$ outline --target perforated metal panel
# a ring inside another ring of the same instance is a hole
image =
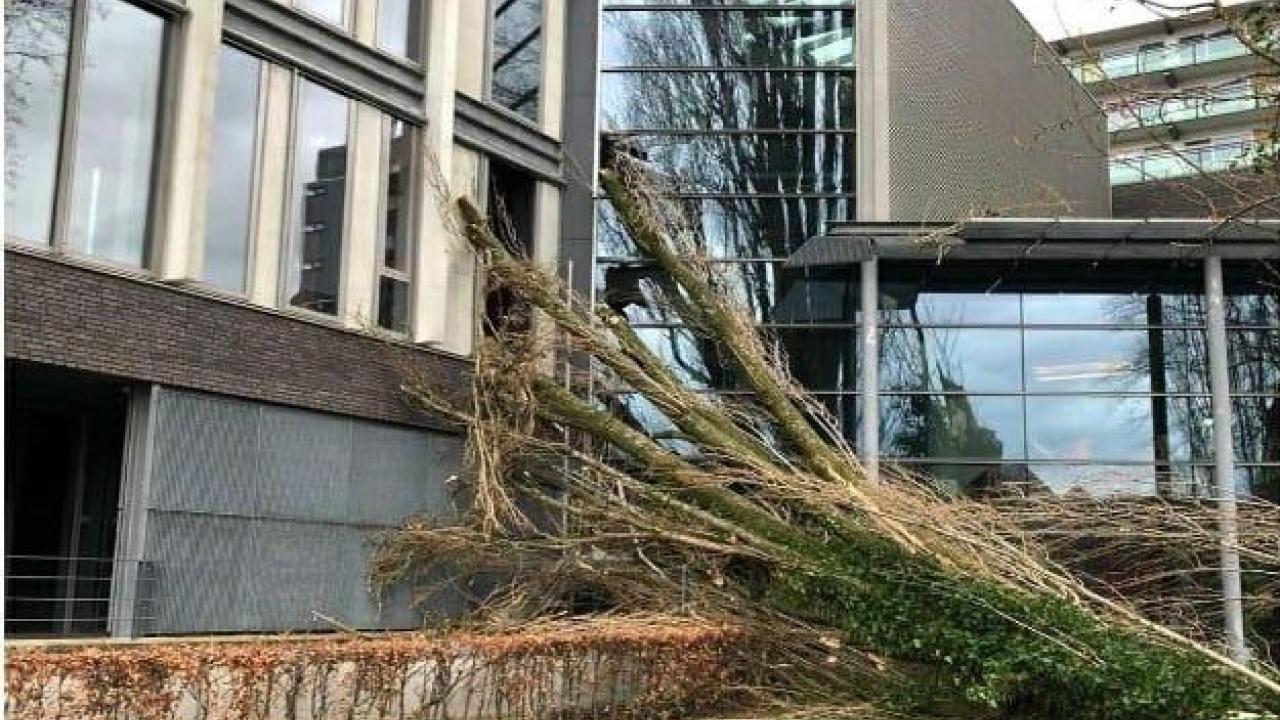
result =
[[[951,220],[978,215],[1031,216],[1077,215],[1108,216],[1110,211],[1107,172],[1108,138],[1102,111],[1007,0],[965,0],[959,3],[930,0],[888,0],[889,172],[890,216],[887,221]]]
[[[454,436],[165,388],[155,394],[153,409],[156,430],[151,463],[144,557],[155,564],[154,619],[142,630],[153,633],[191,633],[294,630],[329,627],[315,612],[359,628],[406,628],[421,622],[409,607],[405,590],[396,593],[380,606],[366,583],[371,533],[393,526],[411,514],[449,515],[454,509],[445,481],[458,467],[462,443]],[[458,601],[446,598],[434,612],[456,612]]]

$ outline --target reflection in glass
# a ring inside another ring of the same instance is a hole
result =
[[[542,9],[541,0],[505,0],[497,5],[493,19],[492,72],[491,96],[493,101],[533,121],[538,121],[542,72],[541,43]]]
[[[205,281],[218,287],[237,292],[245,290],[248,258],[260,81],[262,62],[255,57],[224,44],[220,52],[211,159],[203,271]]]
[[[629,11],[607,13],[604,17],[601,67],[848,67],[854,63],[854,13],[846,11],[726,10]]]
[[[302,80],[298,86],[300,97],[297,104],[290,236],[291,262],[286,296],[290,305],[327,314],[336,314],[340,284],[345,206],[349,103],[347,98],[310,81]]]
[[[1048,490],[1043,483],[1029,472],[1026,464],[1016,463],[984,464],[978,463],[951,464],[920,463],[905,463],[902,467],[914,475],[922,475],[932,480],[939,487],[951,493],[972,496],[991,496],[1002,495],[1025,496],[1041,494]]]
[[[777,71],[727,72],[682,71],[678,72],[608,72],[601,75],[600,83],[602,126],[608,130],[670,129],[675,130],[739,130],[762,129],[817,130],[852,130],[854,122],[854,76],[846,73]]]
[[[1026,386],[1028,391],[1055,392],[1091,391],[1098,392],[1144,392],[1150,389],[1150,377],[1146,370],[1148,332],[1139,330],[1036,330],[1025,330]]]
[[[1154,420],[1150,397],[1119,397],[1063,396],[1059,397],[1027,397],[1026,402],[1028,456],[1034,459],[1086,461],[1155,461]]]
[[[377,44],[379,48],[396,55],[413,60],[421,60],[420,50],[421,0],[378,0],[377,33]]]
[[[1280,330],[1229,330],[1227,334],[1229,366],[1229,384],[1232,393],[1249,393],[1280,394]]]
[[[922,391],[955,393],[972,392],[1016,392],[1022,389],[1021,362],[1021,333],[1015,329],[957,328],[884,328],[881,332],[881,391]]]
[[[1207,478],[1200,468],[1186,467],[1162,469],[1147,465],[1034,464],[1029,466],[1029,473],[1036,478],[1056,494],[1082,493],[1091,497],[1105,497],[1119,495],[1155,495],[1158,485],[1174,488],[1180,496],[1201,493]]]
[[[4,125],[5,211],[5,237],[40,244],[50,243],[59,146],[71,29],[71,0],[11,0],[5,4],[4,55],[5,75]]]
[[[881,397],[881,451],[887,455],[912,458],[963,459],[1016,459],[1024,456],[1023,409],[1020,398],[955,395],[886,395]]]
[[[1237,466],[1237,479],[1236,483],[1237,491],[1241,496],[1255,498],[1268,501],[1273,503],[1280,502],[1280,464],[1242,467]]]
[[[852,193],[855,169],[855,137],[849,133],[771,134],[702,135],[682,134],[609,136],[647,161],[654,171],[665,176],[678,193]]]
[[[693,245],[708,258],[786,258],[810,238],[821,233],[827,222],[849,219],[850,204],[847,198],[723,198],[669,199],[670,204],[679,204]],[[639,254],[608,201],[599,201],[597,216],[597,252],[600,257],[637,257]]]
[[[384,151],[387,156],[387,173],[384,183],[383,264],[386,268],[407,271],[410,258],[411,225],[412,215],[408,192],[413,188],[412,175],[414,156],[413,135],[407,123],[398,119],[392,119],[390,132]]]
[[[1010,293],[958,292],[926,291],[914,282],[899,279],[882,282],[880,286],[881,323],[888,325],[1005,325],[1017,325],[1020,321],[1019,295]]]
[[[144,264],[149,215],[165,28],[163,19],[120,0],[92,0],[87,10],[87,23],[80,82],[68,241],[72,250],[135,266]]]
[[[766,343],[774,344],[786,359],[790,374],[801,386],[814,391],[854,391],[858,388],[859,348],[857,329],[777,329],[766,334]]]
[[[1238,460],[1251,463],[1280,463],[1280,396],[1260,397],[1240,397],[1232,399],[1234,439]]]
[[[380,327],[396,332],[403,333],[408,332],[409,300],[409,283],[390,276],[383,276],[379,278],[378,295],[378,311],[377,320]]]
[[[850,324],[857,321],[858,286],[849,280],[849,270],[842,268],[825,269],[784,268],[781,262],[753,262],[717,263],[713,265],[717,285],[723,292],[736,298],[761,323],[786,324]],[[652,265],[640,262],[599,264],[597,286],[600,299],[635,325],[680,323],[681,319],[660,300],[661,294],[676,292],[668,277]]]
[[[342,26],[344,18],[344,0],[294,0],[294,4],[300,9],[322,18],[332,24]]]

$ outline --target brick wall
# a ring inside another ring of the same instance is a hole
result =
[[[79,369],[126,378],[371,419],[430,427],[442,427],[442,423],[409,407],[399,389],[404,367],[420,368],[462,389],[470,363],[463,359],[301,319],[142,278],[92,269],[25,250],[5,249],[5,357]]]

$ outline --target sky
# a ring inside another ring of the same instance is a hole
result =
[[[1011,0],[1046,39],[1055,40],[1065,36],[1099,31],[1109,28],[1138,23],[1158,17],[1135,0]],[[1186,6],[1203,0],[1162,0],[1162,4]],[[1228,5],[1244,0],[1228,0]]]

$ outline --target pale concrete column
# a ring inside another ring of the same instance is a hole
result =
[[[1210,382],[1214,455],[1214,476],[1217,496],[1222,595],[1224,615],[1224,639],[1233,659],[1246,664],[1249,660],[1250,654],[1245,635],[1238,529],[1238,514],[1235,471],[1235,453],[1230,395],[1229,356],[1226,326],[1225,297],[1221,257],[1211,253],[1204,261],[1206,305],[1206,327]]]
[[[170,123],[169,143],[162,161],[165,171],[161,180],[162,218],[156,247],[157,257],[154,267],[159,276],[166,280],[198,279],[201,275],[204,251],[205,211],[213,130],[223,2],[199,2],[188,4],[189,15],[180,26],[173,63],[176,69],[175,94],[169,103]]]
[[[344,326],[355,328],[371,328],[376,318],[374,312],[379,232],[381,221],[383,177],[383,143],[386,119],[379,109],[357,102],[354,107],[347,178],[350,183],[343,250],[339,315]]]
[[[457,59],[455,86],[457,91],[478,99],[485,98],[490,71],[491,45],[489,35],[489,28],[491,24],[490,3],[485,0],[463,0],[458,12],[455,50]],[[428,73],[432,66],[428,63]]]
[[[856,6],[856,98],[855,109],[857,154],[856,163],[856,219],[863,222],[880,222],[892,220],[889,187],[888,107],[889,103],[888,0],[859,0]]]
[[[262,136],[260,143],[262,149],[255,197],[256,209],[252,231],[252,250],[249,272],[249,296],[252,303],[275,308],[279,303],[279,285],[285,238],[291,138],[291,117],[293,109],[293,73],[288,69],[268,63],[262,98],[264,118],[261,128]]]
[[[566,0],[544,0],[542,59],[543,76],[540,109],[541,124],[544,131],[553,137],[560,138],[562,134],[564,94],[565,88],[566,26],[567,21]]]
[[[862,362],[861,395],[860,459],[868,479],[873,483],[879,480],[880,449],[879,426],[879,370],[880,349],[878,316],[879,304],[878,277],[878,258],[871,256],[861,262],[860,289],[861,296],[860,311],[861,324],[860,345]]]
[[[352,23],[352,34],[354,38],[362,43],[376,48],[377,0],[349,0],[354,6],[349,6],[347,11]]]
[[[447,251],[448,275],[447,295],[437,300],[446,314],[445,339],[441,348],[458,354],[470,354],[476,330],[476,310],[480,301],[474,256],[465,242],[455,233],[448,236],[449,246]],[[480,152],[455,144],[452,154],[452,172],[450,186],[453,197],[465,196],[474,199],[479,207],[486,208],[487,195],[485,191],[487,162]]]
[[[458,58],[458,25],[461,0],[434,0],[428,4],[427,71],[425,106],[426,125],[423,132],[424,157],[416,198],[420,212],[411,288],[412,304],[410,335],[414,342],[430,344],[456,352],[470,353],[470,331],[465,332],[465,338],[458,337],[457,322],[449,323],[451,314],[463,310],[455,305],[462,302],[469,317],[473,298],[454,297],[464,257],[470,257],[463,240],[457,236],[457,227],[451,207],[454,191],[450,189],[453,173],[454,99]]]

